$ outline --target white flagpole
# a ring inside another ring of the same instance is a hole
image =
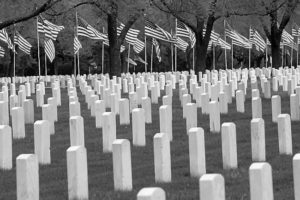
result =
[[[192,54],[193,64],[193,72],[195,69],[195,47],[194,45]]]
[[[231,40],[231,55],[232,63],[231,61],[232,68],[233,70],[233,42]]]
[[[172,69],[172,73],[174,69],[174,63],[172,62],[174,62],[173,58],[174,60],[173,55],[173,45],[171,42],[171,59]]]
[[[153,70],[153,44],[152,42],[151,51],[151,74]]]
[[[291,50],[291,54],[290,58],[291,68],[293,65],[293,49],[294,51],[293,47],[294,49],[294,44],[292,44]]]
[[[224,54],[225,56],[225,68],[227,71],[227,50],[225,47],[224,51],[225,50]],[[224,19],[224,40],[226,44],[226,36],[225,27],[225,23],[226,23]]]
[[[15,40],[15,23],[14,26],[14,30],[13,45],[13,57],[14,63],[13,61],[14,69],[14,84],[16,81],[16,77],[15,79],[16,73],[16,55]]]
[[[145,50],[145,60],[144,58],[145,62],[145,72],[147,72],[147,54],[146,45],[147,39],[145,34],[144,40]],[[152,68],[151,71],[152,73]],[[152,67],[152,66],[151,65],[151,67]]]
[[[127,70],[129,74],[129,70],[130,64],[129,64],[130,50],[130,44],[127,45],[129,45],[128,49],[128,53],[127,64]]]
[[[213,48],[213,70],[215,70],[216,65],[215,61],[216,63],[215,56],[215,46],[216,45],[212,44]]]
[[[298,44],[299,37],[298,35],[297,40],[297,52],[296,50],[297,54],[296,56],[297,58],[297,63],[296,61],[297,66],[295,67],[298,67],[298,55],[299,51],[298,53],[299,47],[299,42]]]
[[[79,50],[77,53],[77,61],[78,71],[78,75],[80,75],[80,62],[79,57],[80,59],[79,54]],[[76,34],[78,38],[78,18],[77,9],[76,11],[76,27],[77,29]]]
[[[284,44],[282,47],[282,56],[281,54],[282,60],[282,68],[284,65],[284,59],[283,61],[284,57]]]
[[[268,50],[267,39],[266,42],[266,56],[265,57],[266,67],[268,67]]]
[[[45,60],[45,76],[47,76],[47,59],[46,52],[44,56]]]
[[[249,34],[249,39],[251,47],[250,49],[249,47],[249,70],[251,67],[251,50],[252,46],[251,39],[251,27],[250,25]]]
[[[102,41],[102,71],[101,69],[102,73],[103,75],[104,73],[104,61],[105,51],[104,53],[105,50],[104,41]],[[103,26],[103,32],[104,34],[104,30],[105,30]]]
[[[76,54],[74,50],[74,77],[76,77]],[[74,27],[74,39],[76,36],[76,27]],[[75,45],[75,44],[74,43],[74,45]]]
[[[37,38],[38,52],[38,65],[39,79],[40,80],[41,73],[40,64],[40,47],[39,42],[40,44],[39,39],[38,24],[38,15],[37,17]]]
[[[174,49],[175,47],[175,71],[177,71],[177,48],[175,45]],[[177,17],[175,20],[175,35],[177,41]]]

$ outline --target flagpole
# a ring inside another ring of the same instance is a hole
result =
[[[213,68],[215,71],[216,64],[215,61],[216,63],[215,56],[215,45],[213,44],[212,43],[213,47]]]
[[[153,70],[153,44],[152,42],[151,51],[151,74]]]
[[[39,42],[40,44],[39,39],[38,24],[38,15],[37,18],[37,38],[38,52],[38,57],[37,55],[38,59],[38,65],[39,79],[40,80],[41,73],[40,66],[40,47]]]
[[[78,71],[78,75],[80,75],[80,65],[79,54],[79,50],[77,53],[77,61]],[[76,31],[77,29],[76,34],[78,38],[78,18],[77,9],[76,11]]]
[[[144,40],[145,48],[145,72],[147,72],[147,54],[146,45],[147,39],[145,34]],[[151,67],[151,73],[152,71],[152,65]]]
[[[105,52],[104,40],[102,43],[102,71],[101,69],[102,73],[103,75],[104,73],[104,58],[105,54],[104,50]],[[105,30],[103,26],[103,35]]]
[[[282,47],[282,56],[281,54],[282,60],[282,68],[284,64],[284,59],[283,61],[284,57],[284,54],[283,56],[284,52],[284,44]]]
[[[45,76],[47,76],[47,59],[46,52],[44,56],[45,58]]]
[[[298,41],[299,39],[299,35],[297,38],[297,52],[296,50],[297,54],[296,56],[297,60],[296,62],[297,66],[295,67],[298,67],[298,55],[299,51],[298,53],[299,49],[299,45]]]
[[[173,45],[171,42],[171,61],[172,67],[172,71],[173,73],[174,66],[173,62],[174,62],[173,58],[174,60],[173,55]]]
[[[249,40],[251,47],[250,49],[249,47],[249,70],[251,67],[251,50],[252,46],[251,39],[251,27],[250,25],[249,34]]]
[[[194,45],[192,54],[193,64],[193,72],[195,69],[195,47]]]
[[[291,68],[293,65],[292,61],[293,63],[293,49],[294,51],[293,47],[294,49],[294,44],[292,44],[291,50],[291,54],[290,58]]]
[[[175,47],[174,51],[175,55],[175,71],[177,71],[177,48],[175,45],[174,49]],[[175,35],[177,41],[177,18],[175,18]]]
[[[267,39],[266,42],[266,56],[265,57],[266,67],[268,67],[268,50]]]
[[[130,44],[127,45],[129,45],[128,50],[127,64],[127,70],[129,74],[129,70],[130,64],[129,64],[130,50]]]
[[[227,71],[227,50],[225,47],[224,51],[225,50],[224,54],[225,56],[225,68]],[[226,37],[225,24],[226,23],[224,19],[224,40],[226,45]]]
[[[76,77],[76,54],[74,50],[74,77]],[[76,36],[76,27],[74,27],[74,39]],[[75,42],[75,39],[74,40]],[[74,43],[74,45],[75,45],[75,44]]]
[[[233,42],[231,40],[231,55],[232,63],[231,61],[232,68],[233,70]]]
[[[13,54],[14,64],[13,62],[14,68],[14,84],[16,81],[16,77],[15,79],[16,71],[16,55],[15,40],[15,23],[14,26],[14,31],[13,46]]]

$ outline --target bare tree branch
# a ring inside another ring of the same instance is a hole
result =
[[[0,29],[2,29],[11,25],[24,21],[28,20],[46,11],[51,8],[56,4],[63,0],[47,0],[45,3],[38,8],[32,12],[24,16],[18,17],[13,18],[5,21],[4,22],[0,22]]]

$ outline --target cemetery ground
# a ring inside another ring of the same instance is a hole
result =
[[[94,200],[116,199],[124,200],[135,199],[140,188],[157,186],[165,189],[168,200],[172,199],[176,200],[199,199],[199,179],[190,177],[189,170],[189,158],[188,139],[185,120],[182,116],[182,108],[180,104],[178,89],[173,90],[173,140],[171,144],[172,183],[155,184],[154,174],[153,136],[159,132],[159,108],[162,104],[162,98],[159,99],[159,104],[152,104],[152,124],[146,124],[146,147],[135,147],[131,145],[133,191],[129,192],[114,192],[112,153],[102,153],[102,129],[96,129],[95,120],[91,115],[84,100],[82,93],[77,89],[79,101],[81,105],[81,114],[84,119],[85,145],[87,149],[88,167],[89,199]],[[228,114],[221,114],[221,122],[234,122],[236,126],[238,161],[238,170],[222,170],[222,158],[221,135],[210,133],[209,128],[209,116],[201,113],[202,109],[198,108],[198,127],[202,127],[205,133],[206,167],[207,173],[220,173],[225,177],[226,199],[231,200],[245,200],[250,199],[249,178],[248,170],[252,162],[251,157],[251,146],[250,123],[252,118],[251,105],[251,86],[249,82],[245,104],[245,113],[238,113],[236,109],[235,98],[228,108]],[[67,89],[61,88],[62,105],[58,109],[58,122],[55,122],[55,135],[51,135],[51,165],[39,165],[40,195],[40,200],[59,200],[68,199],[67,166],[66,151],[70,146],[69,119],[69,105]],[[294,198],[293,187],[292,156],[279,155],[277,124],[272,122],[271,105],[271,99],[262,99],[263,118],[265,122],[266,150],[267,161],[272,167],[274,194],[276,200],[290,200]],[[33,124],[26,125],[26,139],[13,140],[13,169],[8,171],[0,171],[0,200],[16,199],[16,157],[21,154],[28,153],[34,153]],[[294,153],[300,152],[300,122],[292,122],[293,148]],[[132,141],[132,126],[119,126],[119,116],[117,116],[117,139],[125,138]],[[282,113],[290,113],[290,104],[287,92],[273,93],[281,95]],[[42,108],[36,108],[35,95],[30,96],[34,101],[35,120],[42,120]],[[51,96],[51,88],[46,88],[45,100]],[[161,97],[166,93],[162,91]],[[282,87],[278,90],[282,92]]]

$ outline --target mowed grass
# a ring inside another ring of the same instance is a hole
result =
[[[153,137],[159,131],[159,106],[163,103],[160,97],[158,105],[152,104],[152,124],[146,125],[146,147],[131,147],[133,190],[129,192],[114,192],[112,154],[102,152],[102,130],[95,128],[95,120],[90,114],[83,97],[78,87],[78,95],[81,106],[81,114],[84,119],[85,141],[87,150],[88,164],[89,199],[93,200],[106,199],[134,200],[139,190],[144,187],[161,187],[166,191],[167,199],[180,200],[199,199],[199,179],[190,177],[189,170],[188,137],[186,131],[185,121],[182,117],[182,110],[179,99],[178,88],[173,91],[173,139],[171,143],[172,183],[161,184],[155,183],[154,174]],[[209,116],[200,114],[202,109],[198,109],[198,126],[205,130],[206,163],[207,173],[220,173],[225,177],[226,200],[245,200],[250,199],[248,170],[251,163],[251,136],[250,132],[251,110],[251,92],[249,83],[245,105],[245,113],[236,113],[235,98],[229,106],[229,114],[221,115],[221,122],[232,122],[236,123],[237,133],[238,169],[226,171],[222,169],[221,135],[209,133]],[[55,123],[55,135],[51,136],[51,165],[40,166],[39,170],[40,190],[40,200],[59,200],[68,199],[67,167],[66,162],[66,151],[70,145],[69,130],[69,111],[67,89],[61,88],[62,104],[58,109],[58,115],[59,121]],[[278,142],[277,124],[272,123],[271,108],[271,99],[262,99],[263,105],[263,117],[265,122],[266,136],[266,147],[267,161],[272,165],[273,173],[274,197],[278,200],[289,200],[294,199],[293,192],[292,156],[285,156],[279,155]],[[33,125],[26,125],[26,139],[13,140],[13,169],[9,171],[0,171],[0,200],[16,199],[16,164],[15,160],[18,155],[25,153],[34,153]],[[292,122],[293,148],[294,153],[300,152],[300,122]],[[132,141],[132,126],[120,126],[117,116],[117,139],[125,138]],[[290,113],[289,97],[287,93],[279,92],[282,99],[282,113]],[[35,107],[35,120],[42,120],[41,108]],[[45,100],[51,96],[51,88],[46,88]],[[35,100],[34,94],[31,98]]]

